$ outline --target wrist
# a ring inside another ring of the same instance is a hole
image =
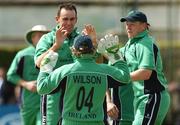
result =
[[[58,52],[57,51],[60,47],[60,45],[59,45],[55,42],[51,48],[50,50],[53,50],[54,52]]]
[[[113,65],[117,62],[119,61],[118,55],[113,54],[109,53],[108,54],[108,58],[111,65]]]
[[[107,105],[108,103],[112,103],[112,100],[106,100]]]
[[[26,88],[26,81],[22,79],[18,81],[18,84],[24,88]]]

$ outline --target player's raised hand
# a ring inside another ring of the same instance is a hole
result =
[[[82,34],[90,36],[90,37],[92,41],[94,46],[98,45],[97,44],[97,40],[96,42],[97,38],[96,32],[94,26],[90,24],[86,24],[84,27],[83,31],[82,29]]]
[[[100,53],[101,53],[107,57],[112,64],[113,64],[119,60],[122,59],[120,53],[118,52],[120,47],[119,44],[119,39],[117,35],[113,36],[112,34],[107,34],[109,35],[105,35],[105,37],[100,39],[99,43],[98,41],[97,52]]]
[[[49,73],[53,71],[53,69],[55,66],[58,59],[58,53],[57,53],[53,51],[49,51],[49,53],[42,59],[40,67],[40,71],[43,72]]]
[[[113,36],[112,34],[107,34],[109,35],[105,35],[105,37],[104,37],[106,41],[105,47],[108,53],[113,53],[114,54],[118,52],[120,46],[119,45],[119,39],[117,35]]]
[[[67,37],[68,32],[66,32],[68,31],[64,29],[66,28],[62,25],[56,32],[56,38],[55,43],[57,47],[58,45],[58,49],[59,48]]]
[[[107,41],[103,38],[102,37],[98,43],[97,48],[97,52],[102,54],[106,54],[106,48],[105,44],[107,44]]]
[[[100,39],[99,43],[98,41],[98,46],[97,51],[100,53],[106,53],[104,52],[109,53],[113,53],[114,54],[118,52],[119,48],[119,39],[117,35],[113,36],[112,34],[107,34],[109,35],[105,35],[105,37]]]

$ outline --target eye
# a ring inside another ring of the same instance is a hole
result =
[[[68,18],[64,18],[61,20],[66,21],[68,20]]]
[[[71,20],[69,21],[73,21],[77,18],[74,17],[69,19]]]
[[[65,17],[61,19],[64,21],[68,21],[69,19],[69,21],[73,21],[77,18],[73,17],[71,18]]]

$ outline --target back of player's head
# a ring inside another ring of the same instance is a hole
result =
[[[77,36],[74,40],[74,42],[73,47],[75,51],[79,52],[79,54],[90,54],[94,52],[94,48],[91,38],[87,35],[81,35]]]

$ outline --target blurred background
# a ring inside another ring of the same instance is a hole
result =
[[[180,16],[180,0],[72,0],[72,2],[77,5],[78,17],[78,21],[77,26],[79,31],[81,31],[84,25],[89,23],[94,25],[96,29],[98,37],[99,39],[103,36],[108,33],[118,34],[122,45],[126,43],[127,37],[125,31],[124,25],[119,21],[121,17],[125,16],[130,10],[134,9],[138,9],[146,14],[150,25],[150,32],[156,39],[157,43],[160,47],[161,53],[163,59],[164,71],[166,76],[169,83],[169,90],[171,93],[172,99],[171,108],[164,124],[165,125],[180,125],[180,109],[179,102],[180,89],[179,85],[180,79]],[[8,69],[11,62],[15,55],[20,49],[24,48],[28,45],[25,40],[25,34],[32,26],[40,24],[45,24],[50,30],[56,26],[55,18],[58,6],[61,2],[67,2],[67,0],[4,0],[0,0],[0,67],[6,72]],[[2,120],[7,119],[7,117],[5,118],[3,110],[4,108],[0,107],[0,125],[4,125],[6,123]],[[10,103],[16,103],[15,99],[14,101],[10,101]],[[13,119],[18,123],[18,118]],[[14,112],[18,112],[17,108]],[[0,86],[1,89],[1,83]]]

